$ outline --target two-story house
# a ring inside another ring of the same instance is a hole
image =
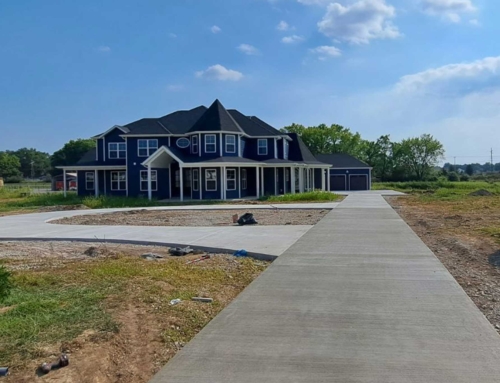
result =
[[[227,110],[217,99],[209,108],[202,106],[186,111],[178,111],[159,118],[146,118],[121,126],[116,125],[103,133],[93,137],[96,141],[96,149],[89,151],[76,165],[61,167],[65,174],[67,170],[78,171],[78,195],[92,195],[141,196],[159,199],[233,199],[300,192],[315,189],[330,190],[330,179],[328,170],[332,165],[318,161],[297,135],[283,133],[256,117],[245,115],[234,109]]]

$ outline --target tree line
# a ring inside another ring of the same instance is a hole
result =
[[[425,180],[435,176],[434,168],[444,157],[445,152],[442,144],[430,134],[422,134],[421,136],[404,139],[398,142],[391,140],[389,135],[382,135],[376,141],[364,140],[358,132],[354,133],[348,128],[335,124],[329,126],[325,124],[307,127],[297,124],[293,124],[282,128],[283,132],[297,133],[314,154],[343,153],[353,155],[373,167],[373,176],[380,181],[394,181]]]
[[[48,153],[39,151],[33,148],[23,148],[13,151],[6,151],[0,152],[0,176],[6,183],[13,182],[21,182],[25,179],[38,179],[62,173],[55,167],[74,164],[89,150],[95,146],[95,141],[90,139],[79,139],[72,140],[65,144],[62,148],[51,155]]]

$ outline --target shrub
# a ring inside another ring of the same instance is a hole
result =
[[[315,201],[334,201],[340,198],[340,196],[330,192],[322,191],[312,191],[308,192],[293,194],[287,194],[279,196],[268,196],[260,198],[262,201],[277,202],[301,202],[308,201],[306,202]]]
[[[450,172],[448,175],[448,181],[453,182],[457,182],[459,181],[459,177],[457,173],[455,172]]]
[[[20,183],[24,182],[24,180],[22,176],[9,176],[11,177],[6,177],[4,180],[6,184],[9,183]]]
[[[10,294],[11,290],[13,286],[11,279],[11,274],[5,267],[1,266],[0,267],[0,302],[1,302],[7,298]]]
[[[469,175],[465,174],[464,174],[460,176],[460,181],[464,182],[468,182],[470,179]]]

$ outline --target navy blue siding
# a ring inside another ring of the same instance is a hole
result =
[[[226,152],[226,138],[228,135],[229,134],[224,134],[223,137],[223,155],[226,157],[236,157],[238,156],[239,144],[238,135],[233,135],[235,138],[235,152],[233,153]]]
[[[86,190],[85,175],[86,171],[78,171],[77,174],[77,187],[78,195],[81,196],[94,195],[96,191],[92,190]]]
[[[104,138],[100,139],[97,139],[97,161],[103,162],[104,154],[103,148],[104,144]]]
[[[125,165],[127,159],[109,159],[109,143],[122,143],[126,140],[119,136],[124,133],[119,129],[115,129],[109,133],[102,139],[97,141],[103,141],[104,145],[104,151],[105,157],[104,162],[107,166],[114,165]],[[98,154],[99,158],[99,161],[102,161],[102,143]]]
[[[201,134],[201,154],[202,158],[207,159],[220,157],[220,134],[213,134],[215,135],[215,139],[216,149],[215,153],[206,153],[205,148],[205,140],[206,134]]]

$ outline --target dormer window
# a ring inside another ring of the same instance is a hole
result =
[[[226,153],[236,153],[236,136],[234,135],[226,135]]]
[[[113,159],[125,159],[126,157],[126,143],[109,143],[108,146],[108,158]]]
[[[268,140],[266,139],[258,139],[258,155],[267,155],[268,153]]]

